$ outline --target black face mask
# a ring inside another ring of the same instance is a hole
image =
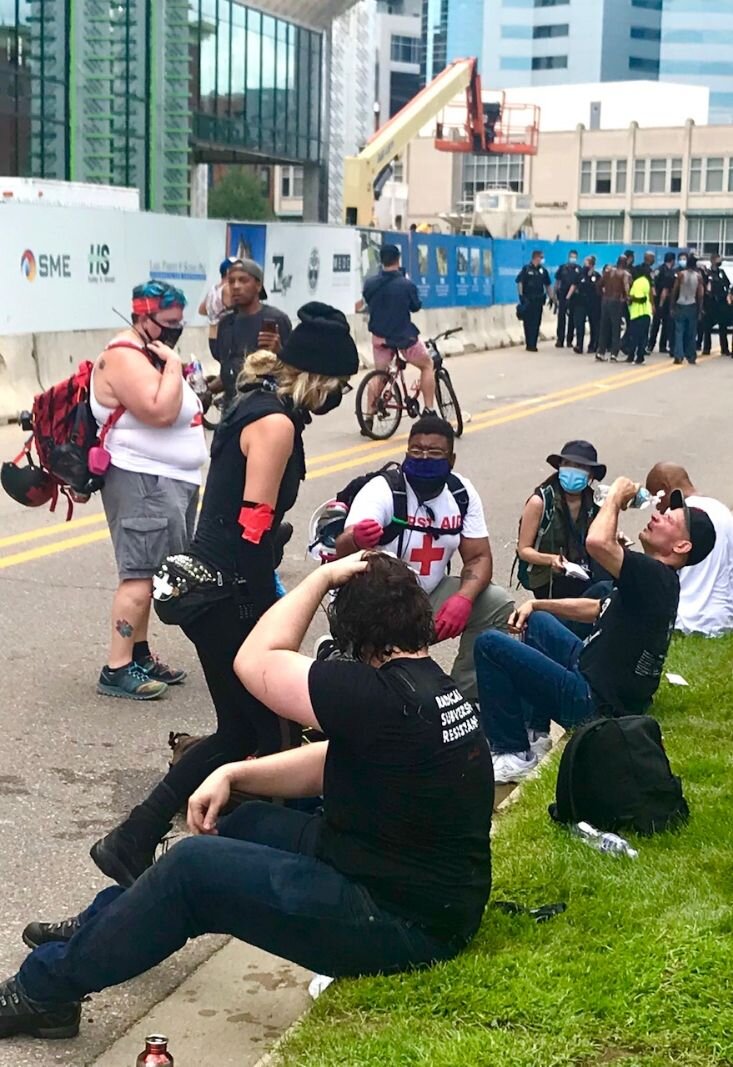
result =
[[[161,331],[159,338],[156,339],[171,348],[175,348],[183,332],[183,326],[172,326],[159,323],[156,319],[151,316],[151,319]]]
[[[313,410],[312,414],[317,415],[324,415],[339,407],[343,398],[343,393],[341,388],[328,394],[325,400],[318,408]]]

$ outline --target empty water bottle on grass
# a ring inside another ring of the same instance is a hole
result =
[[[586,844],[600,852],[626,856],[634,859],[638,857],[638,851],[631,847],[625,839],[614,833],[600,831],[587,822],[579,822],[572,827],[572,832]]]

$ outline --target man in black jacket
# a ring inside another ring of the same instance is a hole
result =
[[[577,286],[582,270],[578,264],[578,254],[576,250],[571,250],[567,262],[558,269],[555,275],[555,290],[557,301],[557,326],[556,347],[565,347],[567,332],[567,345],[573,347],[574,324],[575,298]]]

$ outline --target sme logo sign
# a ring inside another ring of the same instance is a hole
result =
[[[30,283],[39,278],[44,279],[57,277],[58,278],[71,279],[71,255],[66,253],[40,253],[37,257],[31,249],[26,249],[21,256],[20,265],[21,273]]]

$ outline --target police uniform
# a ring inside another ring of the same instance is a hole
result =
[[[522,295],[520,299],[526,346],[528,350],[537,350],[537,343],[547,287],[551,284],[550,276],[544,266],[540,265],[536,266],[531,262],[522,268],[516,277],[515,282],[522,285]]]
[[[581,354],[583,350],[586,320],[588,321],[590,329],[588,352],[594,354],[597,350],[601,311],[601,294],[600,290],[601,276],[598,271],[584,266],[576,283],[577,289],[573,299],[574,307],[575,345],[574,350]]]
[[[670,329],[670,298],[676,275],[675,268],[667,264],[662,264],[655,272],[653,276],[653,283],[655,298],[655,309],[653,317],[648,348],[650,352],[654,351],[661,328],[661,336],[659,340],[659,353],[669,353],[672,341],[673,329]]]
[[[729,306],[728,301],[731,285],[726,272],[719,266],[710,268],[704,281],[706,290],[705,301],[703,340],[703,354],[709,354],[711,349],[711,340],[712,328],[717,324],[719,331],[719,340],[722,354],[729,354],[727,331],[729,316]]]
[[[575,295],[568,301],[568,294],[570,289],[578,284],[582,269],[576,262],[568,262],[560,267],[555,274],[555,289],[558,302],[556,346],[562,348],[565,344],[567,331],[567,345],[572,347],[574,330],[574,312],[577,301]]]

